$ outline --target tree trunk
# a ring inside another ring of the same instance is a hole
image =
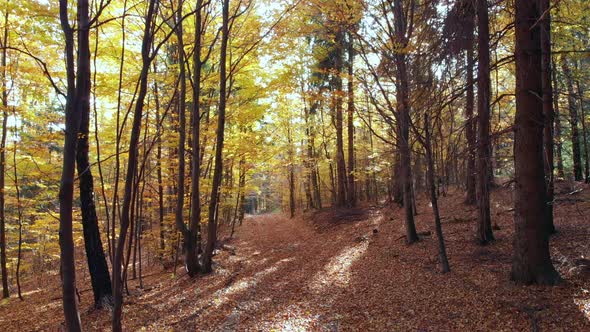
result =
[[[337,206],[341,207],[346,205],[347,199],[347,180],[343,141],[343,119],[342,76],[343,63],[344,33],[340,27],[336,33],[335,46],[335,66],[333,75],[333,99],[335,103],[336,150],[336,162],[337,184]]]
[[[553,107],[553,92],[551,72],[551,29],[550,0],[539,0],[540,6],[540,13],[544,13],[540,22],[541,32],[541,47],[542,57],[541,62],[543,102],[543,111],[545,123],[544,132],[544,160],[546,181],[547,197],[546,209],[547,217],[547,229],[550,234],[555,233],[555,228],[553,218],[554,180],[554,144],[553,129],[555,113]]]
[[[150,53],[153,37],[151,33],[153,26],[153,21],[157,8],[158,1],[154,0],[150,0],[146,16],[141,49],[142,57],[142,67],[140,75],[140,83],[134,111],[133,121],[130,138],[127,167],[127,171],[124,188],[124,194],[119,236],[115,250],[115,254],[113,268],[113,291],[114,305],[112,323],[112,331],[117,332],[122,331],[121,317],[122,313],[122,288],[123,276],[121,272],[123,260],[124,247],[130,220],[132,193],[134,174],[137,167],[137,155],[136,151],[138,147],[139,138],[141,131],[141,123],[143,112],[143,106],[147,93],[148,74],[151,60]]]
[[[200,128],[200,116],[201,102],[200,104],[202,63],[201,58],[202,28],[202,0],[197,0],[195,18],[195,35],[193,59],[193,98],[192,121],[192,152],[193,150],[191,181],[191,207],[190,205],[191,216],[186,251],[186,256],[185,260],[189,276],[195,276],[201,268],[199,263],[198,256],[201,250],[200,235],[201,210],[200,189],[200,169],[201,165]]]
[[[557,68],[553,60],[551,65],[552,71],[553,92],[554,92],[553,100],[554,106],[554,133],[555,133],[554,137],[555,151],[557,159],[557,173],[558,177],[563,179],[564,177],[563,155],[562,152],[562,131],[560,114],[559,107],[559,93],[557,77]]]
[[[155,102],[156,124],[157,127],[156,132],[156,143],[157,147],[156,154],[157,181],[158,185],[157,191],[158,201],[158,210],[159,232],[159,251],[158,256],[161,261],[164,257],[165,245],[165,240],[164,217],[165,213],[164,202],[163,173],[162,175],[162,141],[161,137],[162,133],[162,125],[160,117],[160,107],[158,86],[157,82],[154,82],[154,98]]]
[[[104,305],[110,307],[112,303],[112,290],[110,277],[106,259],[101,239],[96,210],[93,177],[89,160],[89,132],[91,77],[90,61],[88,8],[81,10],[82,5],[88,7],[87,1],[79,1],[78,21],[80,25],[78,32],[78,49],[76,87],[76,112],[81,115],[81,120],[77,146],[76,161],[79,181],[80,203],[85,249],[94,297],[94,304],[96,308],[100,308]]]
[[[467,60],[467,65],[466,72],[467,78],[465,116],[466,118],[465,128],[467,144],[467,156],[466,179],[466,196],[465,203],[473,206],[476,202],[476,173],[475,169],[476,133],[476,123],[474,116],[474,86],[475,82],[473,73],[475,60],[474,56],[473,43],[474,18],[468,18],[470,25],[467,29],[466,33],[468,34],[466,46]]]
[[[574,178],[576,182],[582,180],[581,151],[578,124],[578,113],[577,108],[576,95],[573,84],[573,78],[567,60],[563,58],[562,67],[565,77],[566,84],[568,92],[568,99],[571,133],[572,154],[574,171]]]
[[[590,165],[588,145],[588,138],[587,140],[588,135],[585,118],[584,99],[584,93],[581,86],[579,81],[576,81],[577,88],[579,97],[580,107],[580,120],[582,127],[582,138],[584,153],[584,179],[585,183],[590,183]]]
[[[354,74],[354,43],[353,34],[349,32],[348,50],[347,48],[348,56],[348,86],[347,90],[348,94],[348,119],[347,117],[348,140],[348,206],[352,207],[356,206],[357,196],[356,198],[355,179],[355,167],[354,144],[354,136],[355,132],[354,127],[354,112],[355,108],[354,93],[354,82],[353,78]]]
[[[395,59],[397,71],[397,82],[399,100],[398,107],[398,114],[397,119],[399,123],[398,142],[400,149],[400,173],[402,182],[403,194],[403,201],[405,213],[406,243],[410,244],[418,241],[414,219],[412,187],[411,152],[410,147],[409,137],[410,115],[408,76],[405,52],[401,48],[395,55]],[[395,26],[396,38],[403,46],[407,45],[406,27],[403,20],[403,11],[401,0],[395,0],[394,8],[395,12]]]
[[[431,139],[428,116],[426,113],[424,117],[426,159],[428,166],[427,174],[429,190],[431,198],[432,207],[435,219],[435,226],[439,249],[439,258],[443,273],[451,272],[447,256],[442,229],[437,197],[436,192],[435,183],[434,162],[432,156]]]
[[[81,324],[76,293],[75,261],[73,231],[73,207],[74,183],[77,140],[81,119],[80,109],[76,107],[75,84],[74,41],[74,31],[69,22],[67,0],[60,0],[60,20],[65,39],[65,47],[67,82],[67,92],[65,110],[65,133],[63,155],[63,163],[59,194],[60,212],[59,240],[60,246],[60,267],[62,286],[62,298],[65,320],[65,327],[67,331],[81,331]],[[88,4],[86,0],[79,0],[78,16],[83,17],[88,17]],[[88,22],[82,22],[81,26],[86,26]]]
[[[218,118],[216,137],[215,165],[214,170],[208,216],[208,226],[207,243],[205,249],[203,263],[203,272],[208,273],[212,272],[212,257],[215,244],[217,237],[217,214],[221,185],[223,169],[223,149],[224,143],[225,119],[227,96],[227,61],[229,30],[229,4],[230,0],[223,0],[222,17],[222,22],[220,58],[220,88]]]
[[[550,285],[556,284],[561,278],[554,268],[550,257],[546,215],[546,187],[543,158],[543,132],[544,128],[543,111],[543,102],[539,97],[543,92],[541,37],[541,29],[537,21],[540,11],[537,1],[515,0],[516,10],[516,106],[514,151],[515,165],[515,209],[514,218],[515,228],[512,279],[518,283],[527,284],[535,283]]]
[[[487,0],[477,0],[478,38],[478,56],[479,60],[478,69],[478,135],[477,163],[478,215],[478,220],[476,238],[479,244],[486,244],[494,240],[491,223],[489,190],[490,182],[490,106],[490,66],[489,43],[489,24]]]
[[[2,280],[2,286],[3,290],[2,294],[2,298],[8,298],[9,296],[7,267],[6,246],[6,229],[5,206],[5,189],[6,155],[5,153],[7,132],[8,106],[8,93],[6,65],[7,65],[7,48],[2,48],[2,78],[2,131],[0,145],[0,260]],[[7,45],[8,39],[8,12],[6,11],[4,15],[4,32],[2,45]]]
[[[14,169],[13,173],[14,177],[14,184],[16,192],[17,206],[18,228],[18,247],[17,258],[16,275],[17,291],[19,299],[23,301],[23,297],[21,292],[20,275],[20,270],[22,254],[22,238],[23,222],[22,207],[20,191],[17,168],[17,161],[16,157],[17,153],[17,142],[15,139],[14,143],[13,160]],[[15,126],[15,135],[17,134],[16,125]]]

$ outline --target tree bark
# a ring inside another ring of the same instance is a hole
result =
[[[355,170],[354,137],[355,133],[354,124],[354,113],[355,109],[354,90],[354,41],[352,33],[348,33],[349,37],[349,40],[347,44],[348,60],[348,85],[347,89],[348,97],[348,115],[347,119],[348,139],[348,206],[352,207],[356,206],[357,196],[356,198],[355,179]]]
[[[565,80],[568,92],[569,118],[571,129],[571,138],[572,150],[573,166],[574,180],[578,181],[582,180],[581,151],[578,124],[579,119],[578,114],[576,98],[576,94],[574,88],[572,75],[567,59],[563,59],[562,68],[565,76]]]
[[[89,35],[90,23],[89,25],[88,1],[78,1],[78,49],[76,87],[76,112],[80,114],[81,120],[77,146],[76,161],[79,181],[80,205],[82,216],[83,235],[89,271],[94,298],[94,304],[96,308],[100,308],[104,305],[110,307],[112,303],[112,287],[108,267],[101,240],[96,209],[93,177],[89,160],[89,133],[91,78]]]
[[[130,208],[132,197],[132,189],[134,185],[134,177],[137,166],[137,151],[139,139],[141,131],[141,123],[143,112],[143,106],[147,93],[148,74],[151,61],[150,52],[153,37],[151,33],[158,2],[155,0],[150,0],[146,16],[141,49],[142,59],[142,65],[139,88],[134,110],[133,122],[131,131],[128,156],[127,171],[124,188],[124,194],[119,236],[115,250],[115,254],[113,268],[113,291],[114,305],[112,323],[112,331],[117,332],[122,331],[121,317],[122,313],[122,285],[123,279],[122,268],[124,247],[132,212]]]
[[[67,92],[65,110],[65,130],[62,173],[60,183],[59,199],[60,205],[60,223],[59,232],[60,254],[60,267],[62,286],[62,301],[65,319],[65,326],[67,331],[81,331],[81,324],[76,293],[75,261],[73,231],[73,205],[77,136],[79,131],[81,119],[80,109],[75,107],[76,103],[75,86],[74,39],[74,31],[69,22],[67,0],[60,0],[60,21],[65,39],[65,47],[67,82]],[[88,16],[83,13],[78,14],[83,17]],[[80,6],[85,9],[89,6]],[[81,0],[78,2],[86,2],[86,0]]]
[[[2,66],[2,108],[2,129],[0,145],[0,260],[2,280],[2,298],[8,298],[9,296],[7,267],[6,246],[6,229],[5,206],[5,192],[6,152],[5,154],[6,146],[8,110],[8,100],[7,73],[6,69],[7,63],[7,48],[2,48],[2,56],[1,60]],[[4,31],[2,45],[6,46],[8,42],[8,11],[6,11],[4,15]]]
[[[429,119],[426,113],[424,117],[425,139],[426,158],[428,166],[427,174],[428,178],[428,183],[432,206],[435,219],[435,228],[438,241],[439,251],[439,258],[443,273],[447,273],[450,272],[450,268],[447,256],[445,244],[442,229],[437,196],[436,194],[435,181],[434,162],[432,156],[431,138],[429,126]]]
[[[201,56],[202,34],[202,0],[197,0],[195,18],[195,36],[193,58],[193,90],[192,129],[192,148],[193,156],[192,161],[191,186],[191,217],[185,258],[188,272],[190,276],[195,276],[201,268],[199,263],[198,256],[201,250],[200,235],[201,210],[200,189],[200,169],[201,165],[200,128],[200,113],[201,105],[200,101],[201,89],[201,79],[202,65]]]
[[[406,243],[411,244],[418,241],[418,238],[414,221],[414,214],[412,200],[412,183],[411,154],[409,138],[409,129],[410,121],[409,110],[410,112],[409,98],[408,75],[407,70],[406,57],[403,48],[407,45],[408,39],[406,35],[406,27],[404,23],[403,10],[401,0],[395,0],[394,4],[395,16],[395,29],[397,42],[402,45],[395,55],[395,60],[397,71],[397,78],[396,82],[398,90],[398,111],[397,120],[399,124],[398,143],[400,150],[400,173],[402,182],[403,194],[403,201],[405,213]]]
[[[227,98],[227,60],[229,33],[229,4],[230,0],[223,0],[222,17],[222,31],[220,55],[220,90],[219,101],[218,118],[216,138],[215,165],[213,175],[212,185],[208,216],[208,226],[207,243],[205,249],[203,261],[203,272],[208,273],[212,272],[212,257],[217,237],[217,214],[223,170],[223,148],[224,144],[225,118]]]
[[[554,144],[553,129],[555,113],[553,107],[553,90],[551,72],[552,71],[551,64],[551,27],[550,4],[550,0],[539,0],[540,6],[540,12],[544,14],[540,22],[541,36],[541,46],[542,58],[541,60],[543,111],[545,123],[543,139],[544,139],[544,161],[546,181],[547,198],[546,208],[547,220],[547,229],[550,234],[556,233],[553,218],[554,180]]]
[[[20,274],[20,270],[22,254],[22,241],[23,219],[22,207],[20,189],[18,176],[17,165],[17,140],[14,141],[13,162],[14,168],[13,172],[14,180],[14,184],[16,192],[17,206],[18,228],[18,245],[17,260],[16,273],[17,293],[20,300],[24,300],[21,291]],[[15,135],[17,134],[16,125],[15,126]]]
[[[588,143],[588,138],[587,140],[588,135],[585,118],[584,99],[584,93],[581,85],[579,81],[576,81],[577,88],[579,97],[580,107],[580,120],[582,128],[582,138],[584,154],[584,179],[585,183],[590,183],[590,165]]]
[[[479,244],[486,244],[494,240],[491,223],[489,190],[490,184],[490,104],[490,66],[489,43],[489,28],[488,7],[487,0],[477,0],[478,40],[478,79],[477,83],[478,87],[478,138],[477,161],[477,179],[478,219],[476,239]]]
[[[552,72],[553,91],[554,93],[553,99],[554,107],[554,138],[555,150],[557,161],[557,174],[559,178],[564,178],[564,171],[562,147],[562,133],[561,120],[559,106],[559,91],[557,77],[557,66],[555,65],[555,61],[552,60],[552,66],[551,64]]]
[[[342,97],[343,91],[342,77],[344,46],[344,33],[341,27],[339,27],[336,33],[334,63],[333,84],[333,99],[335,103],[336,150],[337,192],[337,206],[342,207],[346,205],[347,201],[347,177],[344,153],[343,130],[343,99]]]
[[[468,35],[466,45],[467,64],[466,73],[467,78],[466,97],[465,115],[466,119],[466,129],[467,151],[466,184],[466,196],[465,203],[473,206],[476,202],[476,173],[475,168],[476,134],[476,123],[474,116],[474,88],[475,82],[473,73],[475,60],[474,55],[474,39],[473,35],[474,25],[474,17],[468,17],[469,25],[466,32]]]
[[[540,11],[537,1],[515,0],[516,10],[516,106],[514,156],[515,160],[515,209],[514,218],[515,228],[512,279],[518,283],[527,284],[533,283],[551,285],[557,284],[561,278],[554,268],[550,258],[547,226],[546,201],[546,187],[543,158],[543,132],[544,128],[543,111],[543,102],[539,97],[543,92],[541,37],[541,29],[537,21]]]

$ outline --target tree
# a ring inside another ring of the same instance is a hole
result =
[[[208,228],[207,241],[204,253],[203,264],[203,272],[208,273],[212,272],[212,257],[217,235],[217,219],[218,205],[220,197],[220,188],[222,179],[223,165],[223,152],[225,128],[225,117],[227,98],[227,54],[229,35],[229,8],[230,0],[223,0],[222,18],[220,62],[219,81],[220,87],[219,94],[218,119],[216,135],[215,165],[214,170],[208,216]]]
[[[573,172],[574,180],[578,181],[582,180],[582,171],[581,154],[580,137],[578,124],[579,120],[578,109],[576,97],[576,93],[574,87],[574,81],[570,67],[567,58],[562,58],[562,67],[568,94],[569,122],[571,129],[571,141],[573,165]]]
[[[2,280],[2,298],[8,298],[9,296],[7,267],[6,246],[6,227],[5,204],[5,195],[6,147],[7,127],[8,113],[8,95],[7,72],[7,48],[3,47],[1,57],[2,103],[2,128],[0,142],[0,260]],[[7,10],[4,15],[4,24],[2,46],[7,46],[8,44],[8,21],[9,15]]]
[[[554,111],[553,96],[552,78],[551,74],[552,70],[551,51],[551,27],[550,4],[550,0],[539,0],[542,15],[540,24],[541,28],[542,73],[543,97],[543,110],[545,123],[544,132],[544,160],[546,180],[547,196],[546,210],[547,216],[547,229],[549,233],[555,233],[555,228],[553,220],[554,181],[554,137],[553,133],[555,113]]]
[[[352,207],[356,206],[357,196],[356,198],[355,176],[355,172],[354,125],[354,113],[355,109],[354,92],[354,38],[353,32],[348,32],[348,37],[349,39],[347,44],[348,62],[348,111],[347,117],[348,139],[348,205]]]
[[[545,170],[543,160],[543,101],[540,97],[543,93],[541,27],[538,23],[541,13],[541,9],[537,1],[515,0],[516,37],[515,51],[516,63],[516,106],[514,151],[515,173],[515,181],[514,222],[515,226],[514,253],[512,268],[512,279],[518,283],[529,284],[533,283],[551,285],[558,283],[560,278],[551,261],[549,247],[547,227]]]
[[[491,149],[490,140],[490,65],[489,42],[489,28],[488,5],[487,0],[477,0],[476,11],[477,15],[478,37],[478,77],[477,81],[478,93],[477,97],[478,115],[477,177],[478,219],[476,237],[479,244],[486,244],[494,240],[492,228],[491,224],[489,188],[490,184],[490,153]]]
[[[104,305],[111,306],[112,302],[112,291],[110,277],[99,231],[94,192],[94,183],[89,160],[89,134],[91,79],[89,35],[90,29],[90,21],[88,15],[88,7],[88,1],[80,1],[78,5],[78,18],[79,26],[77,30],[78,40],[77,68],[75,93],[76,99],[74,106],[81,117],[80,130],[78,136],[76,159],[77,169],[79,180],[80,200],[84,240],[88,265],[91,278],[95,307],[99,308]]]
[[[59,232],[60,252],[60,267],[62,283],[62,300],[65,318],[65,326],[68,331],[81,331],[81,325],[76,294],[76,282],[74,248],[74,241],[72,231],[72,215],[77,141],[82,117],[81,108],[76,107],[76,91],[74,53],[74,31],[69,22],[67,0],[60,0],[60,20],[65,39],[66,66],[67,80],[67,90],[65,110],[65,133],[63,153],[63,162],[59,193],[60,209],[60,228]],[[88,0],[78,0],[78,15],[81,26],[88,26]]]
[[[397,109],[398,133],[398,141],[400,152],[400,175],[402,179],[403,193],[403,199],[405,214],[406,242],[410,244],[418,241],[418,238],[414,222],[412,186],[411,153],[409,137],[410,117],[409,93],[407,67],[405,51],[409,41],[413,27],[405,25],[405,22],[414,22],[403,15],[408,11],[402,5],[402,0],[395,0],[389,5],[393,7],[394,14],[395,40],[394,42],[397,47],[395,54],[395,63],[397,71],[396,83],[398,104]],[[411,6],[415,5],[412,0]]]
[[[148,5],[146,16],[141,49],[142,61],[138,94],[135,105],[129,147],[127,167],[127,172],[125,180],[121,219],[120,224],[119,237],[117,241],[113,263],[113,296],[114,304],[112,324],[113,331],[122,331],[121,319],[122,311],[123,281],[124,275],[122,270],[123,256],[125,243],[131,217],[131,212],[132,190],[134,183],[134,178],[138,164],[137,157],[137,151],[139,139],[141,132],[141,125],[144,103],[147,93],[148,74],[153,56],[149,53],[152,47],[153,39],[152,31],[158,4],[157,0],[151,0]]]

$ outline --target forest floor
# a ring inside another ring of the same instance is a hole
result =
[[[487,246],[477,246],[473,240],[475,208],[462,204],[463,192],[451,190],[440,202],[451,270],[449,274],[440,274],[431,210],[426,196],[418,200],[417,228],[424,233],[421,241],[410,246],[405,244],[402,210],[370,207],[348,210],[327,209],[292,220],[278,214],[249,216],[238,230],[236,235],[215,258],[214,273],[191,281],[180,265],[176,275],[157,266],[147,269],[141,290],[136,280],[130,282],[131,295],[126,298],[123,317],[125,330],[173,331],[590,331],[590,186],[578,185],[581,190],[575,193],[563,183],[558,190],[555,220],[559,233],[551,238],[551,251],[554,262],[565,281],[558,287],[518,286],[510,281],[512,225],[511,190],[495,189],[492,196],[492,214],[497,241]],[[0,304],[0,330],[59,330],[63,320],[58,278],[55,273],[44,281],[51,287],[43,287],[39,282],[26,284],[24,301],[11,299]],[[82,291],[81,316],[87,330],[109,330],[110,312],[92,310],[92,292]]]

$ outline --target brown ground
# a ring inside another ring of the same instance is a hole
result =
[[[551,241],[552,258],[566,281],[558,287],[516,286],[509,279],[511,259],[512,217],[509,189],[494,191],[492,203],[493,220],[500,229],[495,231],[497,242],[485,247],[476,246],[473,241],[474,209],[462,204],[462,192],[453,193],[441,198],[443,225],[452,272],[444,275],[439,272],[435,237],[426,235],[418,244],[406,246],[403,236],[402,211],[371,208],[349,210],[325,210],[304,218],[290,220],[277,214],[249,217],[229,245],[235,248],[235,255],[224,249],[216,258],[215,273],[191,281],[180,266],[176,277],[157,266],[149,268],[141,290],[135,281],[131,282],[132,295],[127,298],[124,310],[125,330],[177,331],[539,331],[590,331],[590,267],[583,268],[590,256],[589,240],[590,230],[590,186],[572,196],[564,184],[556,208],[556,222],[559,232]],[[45,290],[38,290],[39,280],[26,285],[24,302],[14,299],[0,304],[0,329],[8,331],[25,330],[59,330],[62,319],[58,280],[55,275],[47,277]],[[108,330],[110,315],[105,311],[90,311],[92,296],[91,291],[82,291],[82,319],[87,330]],[[433,223],[427,199],[419,200],[417,223],[419,231],[433,230]]]

